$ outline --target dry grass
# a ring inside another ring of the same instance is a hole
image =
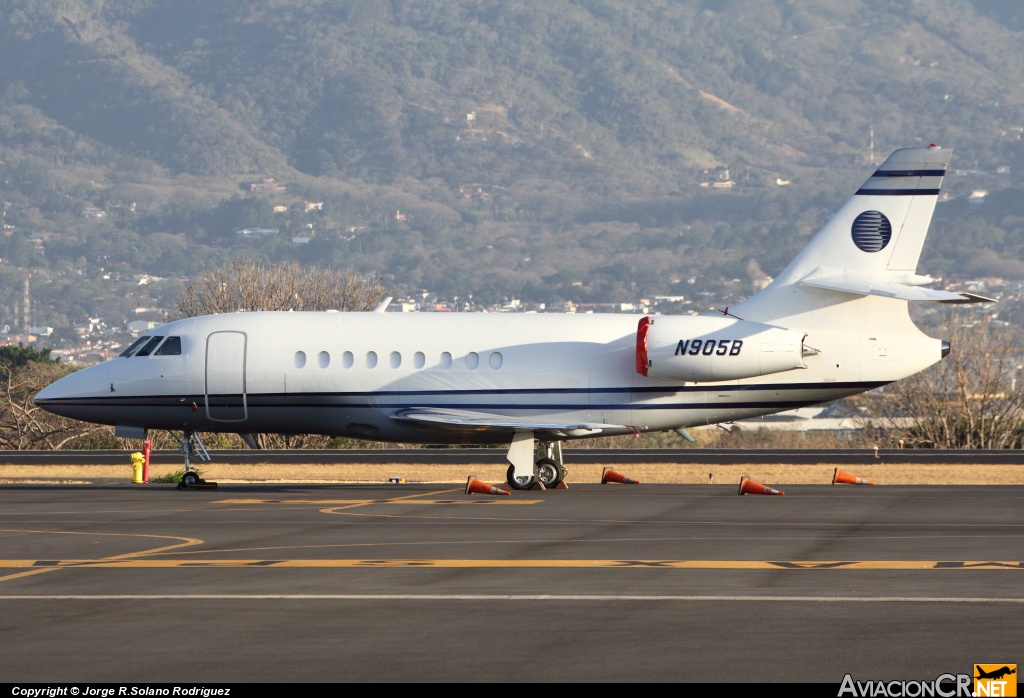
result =
[[[405,477],[408,483],[464,483],[469,474],[491,483],[504,482],[506,467],[493,465],[376,465],[364,464],[238,465],[213,463],[204,464],[203,476],[211,481],[230,482],[364,483],[382,483],[395,476]],[[708,474],[713,473],[715,484],[737,484],[742,474],[765,485],[806,484],[830,484],[835,465],[748,464],[715,466],[645,463],[617,466],[616,470],[633,479],[650,484],[700,484],[709,482]],[[841,469],[881,485],[914,484],[965,485],[1024,484],[1024,468],[999,465],[928,465],[887,463],[867,466],[846,466]],[[0,483],[58,482],[90,482],[106,479],[131,481],[132,468],[127,462],[123,465],[56,466],[0,466]],[[571,483],[600,483],[602,465],[576,464],[570,463],[567,481]],[[151,468],[152,477],[164,475],[164,468]]]

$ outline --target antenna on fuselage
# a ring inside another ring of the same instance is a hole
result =
[[[373,312],[377,312],[381,313],[386,312],[386,310],[393,298],[394,297],[390,296],[385,298],[374,308]]]

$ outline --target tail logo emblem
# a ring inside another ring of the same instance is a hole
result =
[[[860,250],[870,253],[878,252],[887,246],[892,236],[892,230],[891,223],[885,215],[878,211],[871,210],[864,212],[857,216],[852,225],[852,238],[854,243]]]

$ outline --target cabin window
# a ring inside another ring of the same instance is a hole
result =
[[[425,356],[423,352],[416,352],[414,355],[414,364],[415,368],[420,369],[424,367],[425,363]]]
[[[136,356],[148,356],[160,343],[165,338],[162,336],[158,336],[152,338],[145,346],[136,353]]]
[[[377,354],[373,351],[369,351],[366,355],[366,366],[369,368],[375,368],[377,364]]]
[[[181,355],[181,338],[176,336],[172,336],[167,338],[164,342],[154,353],[155,356],[176,356]]]
[[[497,370],[501,368],[503,363],[503,355],[499,352],[492,352],[489,357],[489,364],[492,369]]]
[[[351,368],[354,364],[354,354],[350,351],[345,351],[342,356],[342,364],[344,368]]]
[[[319,368],[324,369],[328,367],[330,363],[330,356],[328,352],[322,351],[318,353],[317,357]]]
[[[470,352],[466,357],[466,364],[468,368],[472,369],[476,369],[479,364],[479,355],[474,352]]]
[[[130,356],[133,352],[149,340],[151,338],[148,336],[143,336],[134,342],[118,356],[121,357],[126,357]]]
[[[451,367],[452,363],[452,355],[448,352],[442,352],[439,363],[440,367],[446,369]]]
[[[389,364],[391,368],[396,369],[401,366],[402,358],[400,352],[394,351],[396,352],[391,352],[389,359]]]
[[[300,369],[304,367],[306,363],[306,356],[305,352],[301,351],[297,351],[294,357],[294,361],[295,367]]]

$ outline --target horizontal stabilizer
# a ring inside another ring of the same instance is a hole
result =
[[[395,420],[455,428],[485,429],[489,428],[500,429],[527,430],[550,433],[563,436],[575,436],[594,435],[609,427],[616,428],[616,425],[589,423],[547,421],[528,417],[519,417],[453,409],[423,408],[410,408],[397,413],[391,417]],[[631,429],[622,425],[619,429]]]
[[[797,284],[859,295],[870,295],[910,301],[925,301],[956,304],[996,302],[992,299],[969,293],[954,292],[930,289],[898,282],[869,277],[855,277],[839,276],[823,277],[812,274],[800,280]]]

